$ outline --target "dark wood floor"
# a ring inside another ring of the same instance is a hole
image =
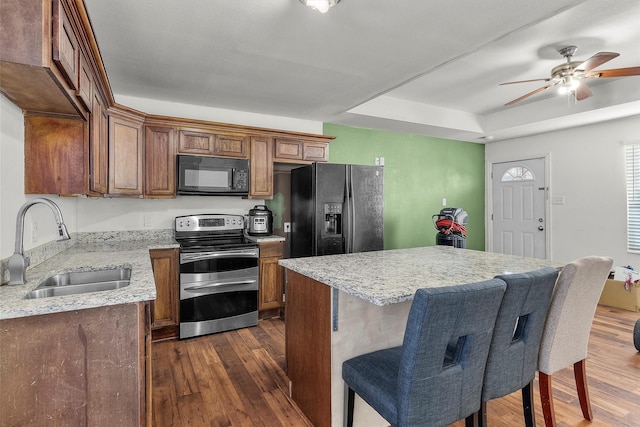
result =
[[[166,341],[153,344],[153,400],[154,426],[191,427],[244,426],[312,426],[288,396],[288,380],[284,371],[284,324],[280,319],[264,320],[255,327],[181,341]],[[632,328],[640,314],[606,307],[599,307],[592,328],[587,368],[593,411],[595,419],[592,423],[583,420],[576,396],[572,370],[568,368],[553,376],[557,427],[626,427],[640,427],[640,353],[636,352],[632,342]],[[512,427],[522,425],[520,393],[515,394],[488,403],[489,425],[493,427]],[[537,425],[544,426],[536,381],[535,394]],[[454,425],[460,427],[464,424],[459,422]]]

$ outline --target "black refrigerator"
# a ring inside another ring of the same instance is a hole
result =
[[[383,167],[376,166],[316,163],[291,170],[291,258],[383,250]]]

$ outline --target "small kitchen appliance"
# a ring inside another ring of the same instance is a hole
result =
[[[175,238],[180,244],[179,262],[180,310],[180,339],[186,338],[234,329],[258,325],[258,293],[259,281],[258,272],[259,250],[257,243],[249,241],[244,234],[244,217],[240,215],[212,214],[202,214],[175,217]]]
[[[273,234],[273,213],[264,205],[257,205],[249,211],[248,220],[247,233],[252,236],[270,235]]]
[[[245,159],[219,158],[213,157],[184,155],[176,155],[177,194],[184,195],[248,195],[249,189],[249,161]]]
[[[452,246],[459,248],[465,248],[467,234],[466,227],[468,220],[468,215],[463,209],[451,207],[452,208],[443,208],[440,213],[432,216],[435,228],[439,231],[436,236],[436,244]]]

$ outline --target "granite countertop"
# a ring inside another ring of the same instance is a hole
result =
[[[79,242],[33,267],[27,270],[26,277],[27,283],[23,285],[0,285],[0,319],[6,319],[77,310],[104,306],[153,300],[157,297],[149,253],[149,249],[157,249],[179,247],[172,237],[164,236],[156,239],[125,241],[114,240],[90,241]],[[43,280],[55,274],[73,271],[90,271],[125,267],[132,268],[130,283],[128,286],[114,290],[81,294],[34,299],[25,299],[26,294],[37,287]]]
[[[279,261],[279,265],[330,286],[380,306],[411,300],[416,290],[425,287],[437,287],[469,283],[493,278],[495,275],[531,271],[548,266],[560,268],[565,264],[546,260],[518,257],[494,253],[456,248],[449,246],[432,246],[426,247],[301,258],[284,259]]]
[[[278,235],[267,235],[253,236],[246,234],[246,238],[250,241],[257,242],[257,243],[264,242],[277,242],[286,241],[285,237]]]

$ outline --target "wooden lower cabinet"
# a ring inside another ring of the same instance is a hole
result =
[[[1,401],[0,426],[33,425],[106,426],[145,426],[151,423],[151,390],[148,376],[150,371],[148,302],[140,302],[4,320],[0,321],[0,397]]]
[[[278,261],[283,257],[284,253],[283,242],[261,242],[259,245],[260,254],[259,263],[259,318],[267,318],[280,316],[280,312],[283,306],[283,271],[282,267],[278,265]]]
[[[151,302],[151,319],[152,337],[153,341],[165,339],[176,338],[179,336],[179,250],[176,248],[168,249],[153,249],[149,251],[151,260],[156,288],[156,300]]]

